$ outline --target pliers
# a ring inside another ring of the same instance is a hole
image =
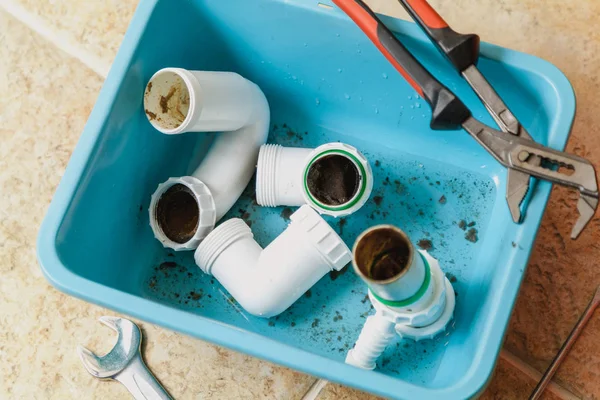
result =
[[[479,56],[479,36],[472,34],[460,34],[451,29],[436,11],[424,0],[398,0],[441,52],[469,84],[483,103],[501,130],[493,129],[474,118],[470,111],[458,97],[434,77],[407,49],[362,0],[331,0],[356,23],[404,78],[429,104],[432,110],[431,129],[464,129],[499,162],[508,168],[506,198],[514,222],[519,223],[522,219],[520,206],[529,189],[530,178],[534,177],[579,190],[580,196],[578,203],[579,217],[571,232],[572,239],[576,239],[594,215],[598,205],[599,194],[594,166],[586,159],[540,145],[534,141],[476,66]]]

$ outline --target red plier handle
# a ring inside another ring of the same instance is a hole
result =
[[[432,129],[460,129],[463,123],[471,114],[467,107],[463,104],[459,98],[435,78],[429,72],[399,41],[394,35],[379,19],[362,0],[332,0],[341,9],[361,28],[381,52],[406,80],[429,104],[432,110],[432,119],[430,125]],[[442,19],[435,15],[426,15],[426,20],[437,27]]]
[[[448,59],[453,65],[459,73],[463,71],[470,66],[477,63],[479,56],[480,37],[474,34],[460,34],[451,29],[443,19],[431,6],[426,0],[398,0],[404,7],[411,16],[419,25],[437,47]]]

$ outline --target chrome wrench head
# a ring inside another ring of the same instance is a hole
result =
[[[126,368],[129,364],[137,355],[141,345],[142,337],[141,332],[138,326],[132,322],[126,319],[115,317],[104,316],[99,318],[100,322],[109,327],[117,332],[117,340],[115,345],[111,351],[102,356],[98,356],[86,348],[80,345],[77,348],[78,354],[85,368],[92,376],[103,379],[109,379],[114,377]]]
[[[120,382],[126,387],[136,400],[172,400],[171,396],[166,391],[143,362],[140,352],[142,337],[141,331],[135,323],[124,318],[102,316],[99,321],[117,332],[117,341],[112,350],[103,356],[99,356],[82,346],[78,346],[77,351],[84,366],[92,376],[102,379],[113,379]]]

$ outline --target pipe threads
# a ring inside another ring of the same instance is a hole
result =
[[[198,266],[206,273],[210,275],[213,264],[219,255],[229,246],[239,240],[246,237],[253,237],[252,231],[242,219],[237,218],[233,218],[220,225],[216,228],[201,242],[194,255],[195,260]]]
[[[283,149],[282,145],[272,144],[267,144],[260,147],[257,169],[257,186],[256,197],[257,203],[263,206],[273,207],[278,206],[277,191],[277,167],[281,153]]]

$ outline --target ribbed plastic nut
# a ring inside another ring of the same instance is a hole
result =
[[[328,262],[331,268],[339,271],[351,261],[351,251],[341,238],[319,214],[308,205],[304,205],[295,212],[290,217],[292,224],[300,226],[306,232],[308,239]]]
[[[388,320],[396,324],[395,329],[400,336],[412,339],[418,341],[420,340],[431,339],[443,332],[452,318],[455,306],[455,296],[453,288],[441,269],[437,260],[425,252],[421,252],[426,258],[430,268],[432,277],[430,283],[433,287],[434,292],[428,305],[421,311],[413,312],[391,308],[378,301],[369,290],[369,297],[374,307],[378,313]]]
[[[234,218],[224,222],[212,231],[202,242],[198,247],[194,255],[195,262],[205,273],[211,275],[212,266],[219,255],[228,247],[235,242],[243,238],[248,237],[253,238],[253,234],[250,228],[242,219]]]
[[[445,297],[444,308],[440,316],[432,324],[421,327],[415,327],[403,324],[397,324],[395,328],[397,334],[404,338],[411,339],[417,341],[433,339],[442,333],[445,332],[453,317],[455,306],[455,292],[450,282],[447,278],[443,278],[443,283],[445,287]]]
[[[160,184],[152,196],[149,209],[149,215],[150,225],[156,238],[162,243],[164,247],[179,251],[192,250],[196,249],[202,240],[213,230],[216,220],[216,209],[213,197],[208,187],[201,181],[194,177],[188,176],[184,177],[170,178],[165,182]],[[199,218],[197,230],[192,238],[186,243],[177,243],[169,239],[164,233],[160,227],[156,218],[155,211],[159,200],[164,193],[170,188],[177,184],[181,184],[187,187],[195,198],[199,208]]]

